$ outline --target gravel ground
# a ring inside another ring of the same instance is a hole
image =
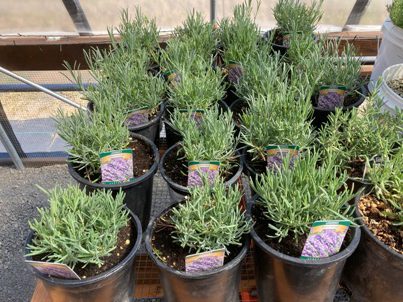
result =
[[[25,240],[29,232],[27,221],[37,215],[36,208],[47,205],[46,196],[34,186],[37,184],[46,189],[50,189],[57,184],[64,186],[73,182],[67,171],[67,167],[63,165],[37,168],[28,168],[23,171],[18,171],[9,167],[0,167],[0,207],[1,211],[0,220],[0,302],[25,302],[29,301],[33,292],[35,283],[33,276],[28,267],[24,264],[23,259]],[[169,199],[167,187],[162,178],[157,175],[154,180],[153,205],[152,215],[157,215],[166,205]]]

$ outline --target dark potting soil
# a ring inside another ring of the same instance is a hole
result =
[[[119,231],[115,250],[112,251],[111,255],[102,258],[104,264],[100,267],[94,264],[88,264],[87,266],[83,267],[77,264],[74,270],[79,276],[83,279],[95,276],[108,270],[112,268],[118,264],[129,254],[132,249],[137,239],[134,230],[136,229],[131,221]],[[47,258],[46,255],[33,256],[33,260],[40,261],[46,261]]]
[[[241,119],[242,115],[246,110],[248,108],[247,104],[244,100],[240,99],[230,107],[233,114],[233,119],[236,125],[239,127],[241,126]]]
[[[364,176],[365,166],[365,162],[364,160],[356,159],[349,162],[347,168],[347,172],[350,177],[362,178]]]
[[[164,168],[168,177],[174,182],[187,188],[188,174],[188,160],[186,159],[182,148],[178,151],[178,147],[173,149],[171,153],[167,155],[164,164]],[[220,175],[227,181],[231,179],[235,175],[239,168],[238,164],[232,164],[229,169],[223,170],[221,166],[220,171]]]
[[[268,227],[270,220],[264,215],[262,206],[258,205],[255,205],[252,210],[252,216],[254,223],[255,221],[254,229],[257,235],[268,245],[275,250],[283,254],[293,257],[300,257],[302,253],[308,234],[303,235],[299,236],[297,241],[290,235],[283,239],[279,243],[277,238],[271,238],[267,236],[274,236],[274,231]],[[348,246],[352,239],[352,231],[350,227],[344,239],[342,246],[340,250],[341,251]]]
[[[403,78],[398,78],[400,79],[394,79],[387,82],[387,85],[397,94],[401,97],[403,98]]]
[[[363,217],[363,221],[373,234],[381,241],[395,251],[403,255],[403,228],[395,225],[393,225],[393,221],[391,218],[385,217],[385,213],[389,213],[389,215],[393,215],[392,209],[388,203],[378,199],[372,195],[364,195],[360,200],[358,207],[360,212]]]
[[[168,211],[167,213],[160,217],[155,221],[153,235],[151,239],[151,244],[154,253],[163,263],[172,268],[179,271],[185,271],[185,260],[186,256],[196,253],[190,249],[181,247],[179,243],[173,242],[172,233],[175,229],[170,217],[172,212]],[[242,249],[242,246],[233,245],[228,247],[229,253],[225,256],[224,263],[225,264],[231,261],[239,254]]]
[[[274,37],[272,41],[272,43],[277,45],[284,46],[286,45],[283,44],[284,38],[284,37],[280,30],[276,29],[274,31]]]
[[[154,156],[151,147],[142,140],[133,138],[127,147],[133,149],[133,173],[134,177],[139,177],[145,174],[149,170],[152,165],[154,161]],[[90,181],[94,183],[101,183],[101,177],[100,172],[90,174]],[[89,179],[85,175],[84,169],[80,170],[76,169],[76,171],[82,178]]]
[[[249,152],[246,152],[246,161],[249,166],[258,174],[262,174],[262,173],[266,172],[267,166],[267,161],[264,159],[259,158],[257,159],[253,159],[253,154]]]

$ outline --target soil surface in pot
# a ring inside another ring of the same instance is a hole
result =
[[[400,79],[394,79],[389,81],[387,84],[393,91],[401,97],[403,98],[403,78],[398,78]]]
[[[349,176],[351,177],[362,178],[364,174],[365,168],[365,161],[358,159],[357,159],[349,162],[347,168],[346,167]]]
[[[345,95],[344,102],[344,106],[342,107],[347,107],[352,105],[359,101],[360,97],[361,99],[361,95],[358,91],[354,90],[353,91],[349,91],[347,95]],[[317,103],[319,95],[319,93],[316,93],[312,99],[312,103],[314,107],[317,107]],[[329,111],[325,109],[324,109],[322,110]],[[319,109],[320,111],[320,108],[316,108]]]
[[[378,199],[372,195],[366,195],[361,197],[358,207],[360,212],[363,217],[363,221],[373,234],[381,241],[395,251],[403,255],[403,228],[398,226],[393,225],[391,220],[381,214],[388,211],[393,212],[388,203]]]
[[[231,106],[231,110],[233,113],[233,119],[235,124],[239,127],[241,127],[242,122],[241,118],[243,113],[245,112],[248,107],[246,102],[243,100],[239,100],[239,101],[235,103]]]
[[[300,236],[297,241],[290,235],[283,239],[279,243],[277,238],[271,238],[267,236],[274,236],[274,231],[268,227],[270,221],[265,216],[263,212],[263,207],[259,205],[255,205],[252,209],[252,216],[254,223],[255,221],[254,229],[257,235],[268,245],[272,248],[281,253],[293,257],[300,257],[305,244],[306,239],[308,234]],[[348,246],[352,239],[352,231],[350,227],[344,239],[342,246],[340,250],[341,251]]]
[[[163,263],[172,268],[179,271],[185,271],[185,258],[189,255],[193,254],[197,251],[191,251],[187,248],[181,247],[179,243],[173,242],[172,233],[175,229],[170,217],[171,217],[171,210],[166,213],[155,221],[153,235],[151,239],[151,244],[154,253]],[[229,253],[225,256],[224,263],[225,264],[231,261],[239,254],[242,249],[242,246],[233,245],[228,247]]]
[[[95,276],[108,270],[112,268],[118,264],[129,254],[133,247],[136,240],[135,227],[131,221],[124,227],[119,231],[115,250],[112,251],[111,255],[103,258],[104,264],[100,267],[94,264],[88,264],[87,266],[83,267],[78,263],[74,269],[74,271],[83,279]],[[45,255],[32,256],[33,260],[38,261],[47,261],[47,256]]]
[[[165,158],[164,167],[166,171],[167,176],[173,181],[178,184],[182,186],[187,187],[188,175],[188,160],[186,159],[182,148],[178,151],[178,147],[172,150]],[[238,164],[234,164],[228,169],[224,170],[220,166],[220,175],[227,181],[231,179],[235,175],[239,168]]]
[[[154,162],[154,156],[151,147],[142,140],[134,138],[130,142],[128,148],[131,148],[133,151],[133,171],[134,177],[139,177],[145,174],[150,168]],[[99,172],[92,174],[90,181],[94,183],[101,183],[101,176]],[[76,171],[82,178],[89,179],[84,175],[84,170],[80,170],[76,169]]]
[[[284,36],[281,32],[280,30],[276,29],[274,31],[274,37],[272,41],[272,43],[278,45],[286,47],[289,47],[286,45],[284,45]]]

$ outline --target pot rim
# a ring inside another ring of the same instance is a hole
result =
[[[175,182],[166,174],[166,170],[164,167],[165,160],[168,154],[170,154],[176,148],[183,145],[181,144],[184,142],[177,142],[169,148],[166,151],[161,158],[160,162],[159,163],[159,169],[160,173],[163,178],[168,184],[171,187],[175,190],[177,190],[181,192],[188,193],[189,191],[188,187],[183,186]],[[236,182],[237,178],[238,180],[241,175],[243,170],[243,161],[241,160],[241,156],[239,152],[235,150],[235,153],[239,159],[238,163],[239,167],[236,173],[227,181],[225,183],[227,186],[232,184]]]
[[[36,268],[32,267],[33,272],[34,276],[48,283],[55,285],[61,285],[65,287],[72,287],[85,286],[96,283],[105,279],[107,279],[111,276],[121,271],[128,263],[134,259],[135,255],[139,249],[141,244],[142,236],[142,231],[141,224],[139,219],[129,208],[125,206],[125,209],[129,212],[129,216],[132,222],[136,229],[137,235],[135,243],[132,248],[129,254],[120,262],[108,270],[101,273],[97,275],[84,279],[79,280],[58,278],[49,276],[40,272]],[[32,256],[25,256],[29,251],[28,245],[31,241],[35,233],[31,230],[27,238],[25,246],[25,253],[24,258],[27,260],[32,260]]]
[[[266,253],[270,254],[275,257],[281,259],[281,261],[297,266],[315,267],[326,266],[347,259],[356,249],[360,241],[361,235],[360,227],[353,227],[353,237],[351,241],[346,248],[336,254],[329,257],[314,260],[310,259],[302,259],[286,255],[274,249],[263,241],[257,234],[254,227],[253,227],[251,232],[251,236],[256,244]],[[248,206],[250,212],[252,206],[254,205],[254,202],[250,202]],[[254,200],[257,199],[255,195]]]
[[[365,100],[369,92],[367,85],[368,84],[362,84],[357,90],[361,91],[360,92],[360,96],[358,100],[354,103],[349,105],[350,106],[343,106],[342,109],[344,111],[351,109],[355,107],[359,107]],[[312,105],[312,106],[315,111],[329,112],[333,112],[336,110],[334,109],[326,109],[320,108],[316,106]],[[317,98],[317,95],[314,95],[314,98]]]
[[[364,231],[367,236],[369,237],[384,250],[399,258],[403,261],[403,254],[400,254],[392,249],[387,245],[377,238],[362,220],[363,216],[360,212],[358,206],[359,203],[361,199],[364,195],[371,195],[371,193],[365,194],[362,191],[360,195],[359,193],[355,198],[355,205],[354,203],[356,217],[359,218],[359,222],[361,227]]]
[[[149,223],[146,231],[146,235],[144,241],[147,252],[150,257],[160,270],[164,270],[181,278],[194,280],[205,279],[218,274],[224,271],[227,271],[232,269],[236,266],[243,260],[247,253],[248,249],[249,236],[246,235],[243,243],[242,248],[236,257],[229,262],[225,264],[221,267],[213,270],[205,272],[189,273],[182,271],[175,270],[159,260],[155,255],[151,244],[151,237],[153,233],[154,229],[154,224],[157,219],[169,211],[174,207],[182,202],[176,202],[167,208],[163,210],[160,214],[152,218]]]
[[[68,166],[68,170],[70,174],[77,182],[81,183],[86,186],[93,188],[118,190],[119,189],[127,189],[138,185],[142,183],[147,180],[155,174],[157,170],[159,161],[159,153],[157,148],[155,144],[150,140],[142,135],[131,132],[130,133],[131,138],[135,138],[143,141],[150,146],[152,152],[154,156],[154,162],[147,172],[131,181],[123,184],[110,184],[94,183],[84,178],[78,173],[69,160],[71,158],[69,155],[67,162]]]
[[[160,121],[166,109],[166,101],[161,101],[160,106],[159,104],[160,109],[159,112],[156,117],[155,116],[152,120],[142,124],[134,126],[128,126],[129,131],[139,131],[150,127]]]

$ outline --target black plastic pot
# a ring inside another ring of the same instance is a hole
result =
[[[236,113],[240,115],[242,114],[247,107],[247,104],[245,100],[240,98],[238,98],[229,106],[229,110],[234,114]],[[240,133],[241,129],[241,125],[234,120],[235,127],[236,131],[235,132],[235,136],[238,137]]]
[[[170,147],[179,142],[182,141],[183,138],[181,134],[169,124],[169,122],[165,122],[164,125],[165,125],[166,141],[167,147]],[[228,111],[229,109],[228,105],[223,101],[220,100],[218,103],[218,107],[224,112]],[[166,121],[170,121],[170,113],[171,113],[173,109],[172,107],[168,107],[166,111],[165,118]]]
[[[126,194],[124,199],[125,203],[130,210],[138,216],[141,222],[143,229],[147,228],[150,216],[152,204],[152,199],[153,179],[158,167],[159,157],[159,153],[157,148],[154,143],[145,137],[131,132],[131,137],[137,139],[141,140],[150,146],[154,160],[153,164],[146,173],[132,181],[119,185],[113,185],[98,183],[93,183],[81,176],[74,168],[70,161],[68,159],[68,170],[70,174],[79,184],[80,188],[85,189],[87,193],[102,189],[110,190],[116,195],[120,189]]]
[[[263,39],[267,41],[271,41],[271,47],[274,53],[275,52],[280,53],[281,57],[282,56],[286,55],[288,50],[289,46],[275,43],[274,40],[274,38],[272,38],[272,35],[275,35],[277,30],[278,29],[273,29],[268,31],[263,34]]]
[[[133,296],[133,292],[135,281],[134,265],[135,255],[140,247],[142,236],[142,231],[139,219],[130,211],[132,222],[136,229],[136,241],[130,253],[118,264],[107,271],[95,276],[80,280],[71,280],[52,277],[44,274],[33,268],[35,277],[41,280],[49,297],[52,302],[97,302],[101,301],[116,302],[130,301]],[[32,231],[27,238],[27,244],[31,243],[34,235]],[[26,255],[29,251],[26,244]],[[26,257],[27,260],[32,260],[32,257]]]
[[[186,187],[174,182],[167,174],[164,167],[165,161],[168,155],[175,151],[180,145],[181,147],[181,142],[179,142],[169,148],[163,155],[159,164],[159,170],[162,176],[168,185],[169,193],[172,204],[178,202],[184,199],[189,193],[189,189]],[[230,180],[227,181],[226,184],[228,186],[234,185],[238,180],[241,176],[243,168],[243,163],[239,157],[239,167],[237,171]],[[176,172],[180,174],[180,171]]]
[[[352,301],[369,302],[394,302],[403,301],[403,289],[402,285],[403,275],[403,255],[398,253],[390,248],[378,239],[368,228],[365,224],[362,224],[362,236],[356,252],[352,256],[347,262],[343,274],[343,283],[352,293]],[[358,203],[361,196],[356,196],[355,213],[357,217],[362,217],[358,209]]]
[[[132,132],[143,136],[147,138],[153,142],[156,143],[159,137],[159,135],[161,127],[160,122],[161,124],[161,119],[163,116],[165,112],[166,106],[166,102],[161,102],[161,104],[157,116],[155,117],[150,121],[146,123],[140,125],[134,126],[129,126],[128,129]],[[94,104],[91,100],[87,104],[87,108],[89,112],[93,112],[94,110]]]
[[[312,125],[317,129],[321,128],[326,122],[327,124],[329,114],[334,113],[335,109],[331,110],[327,109],[322,109],[317,107],[313,105],[314,113],[313,111],[313,116]],[[343,107],[343,111],[345,112],[349,111],[354,107],[358,108],[365,100],[366,95],[368,94],[368,89],[364,86],[363,85],[360,89],[360,94],[357,99],[354,103],[348,106]],[[314,99],[317,97],[315,95]]]
[[[251,233],[254,243],[255,275],[259,301],[304,302],[317,302],[324,301],[329,302],[333,301],[334,296],[337,291],[343,268],[347,259],[354,251],[358,245],[361,233],[359,228],[353,228],[353,237],[348,246],[336,255],[318,260],[303,260],[296,257],[292,257],[279,252],[269,246],[259,237],[254,229]]]
[[[154,254],[151,243],[151,239],[153,236],[154,226],[156,219],[151,220],[146,232],[145,245],[148,253],[150,257],[158,267],[160,271],[160,278],[164,293],[164,301],[169,302],[239,302],[239,289],[241,264],[247,253],[248,245],[248,240],[245,240],[242,249],[239,253],[233,260],[221,267],[210,272],[190,273],[175,270],[165,264]],[[177,204],[174,204],[162,212],[159,216],[163,215]]]

